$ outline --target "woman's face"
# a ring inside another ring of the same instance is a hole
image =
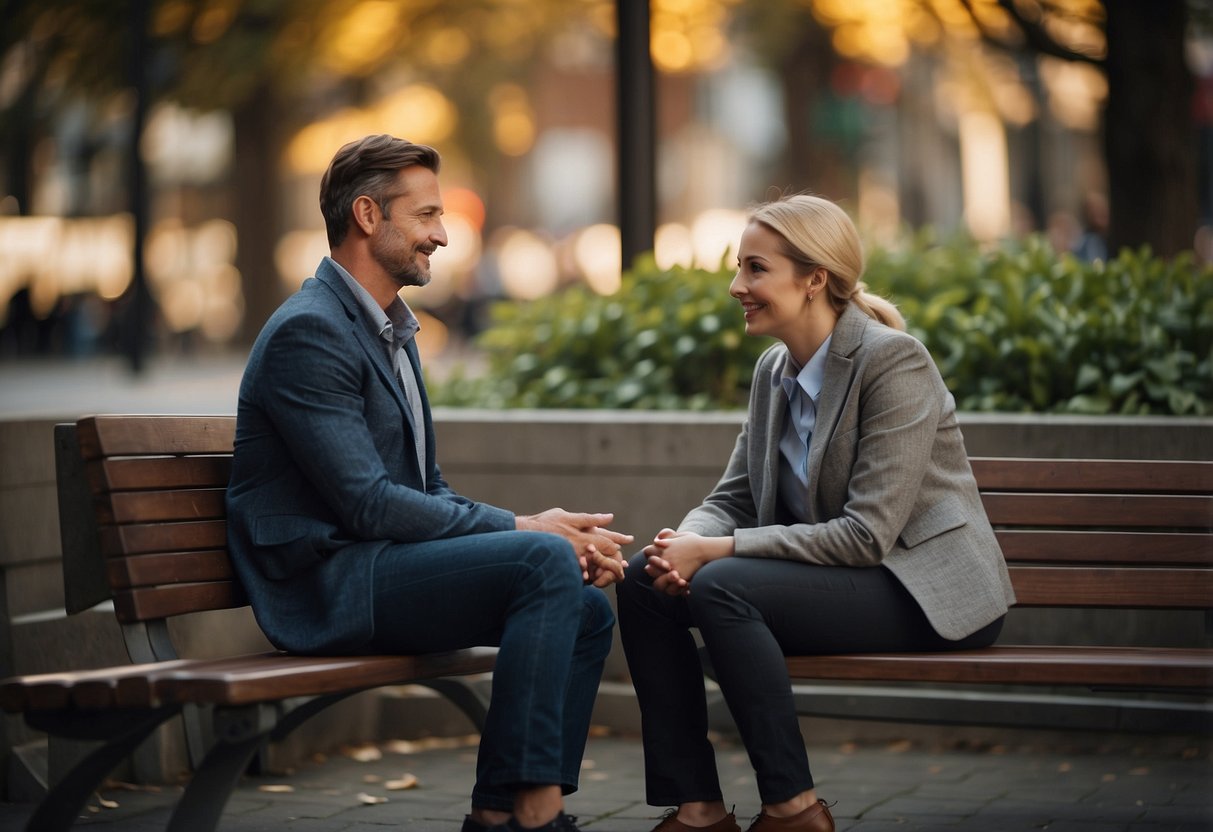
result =
[[[745,310],[746,334],[771,336],[787,343],[789,338],[804,331],[808,315],[810,282],[807,277],[797,275],[793,261],[781,253],[782,237],[762,223],[751,222],[741,237],[738,255],[739,268],[730,286],[730,294],[739,300]]]

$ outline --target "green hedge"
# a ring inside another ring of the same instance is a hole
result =
[[[986,250],[964,237],[943,241],[924,231],[896,246],[871,251],[866,278],[871,288],[898,303],[913,334],[928,346],[961,410],[1197,415],[1213,412],[1213,269],[1195,266],[1188,255],[1167,261],[1127,249],[1109,263],[1083,263],[1067,254],[1058,256],[1040,236]],[[746,337],[739,305],[727,293],[732,270],[658,269],[651,258],[643,258],[624,276],[621,291],[607,298],[577,287],[535,302],[497,304],[490,327],[478,340],[488,357],[487,374],[475,379],[458,372],[434,389],[434,402],[454,406],[582,408],[722,409],[744,407],[754,360],[770,341]]]

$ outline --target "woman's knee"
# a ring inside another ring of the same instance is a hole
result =
[[[691,580],[691,591],[687,596],[692,617],[698,624],[706,618],[716,617],[724,613],[735,613],[749,606],[739,595],[737,591],[738,586],[745,586],[744,576],[737,574],[745,570],[732,557],[707,563],[697,571]]]
[[[627,604],[631,603],[637,593],[651,590],[652,579],[643,571],[647,561],[642,552],[631,558],[626,564],[624,580],[615,586],[616,593],[621,609]]]

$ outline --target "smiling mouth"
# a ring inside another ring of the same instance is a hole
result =
[[[742,303],[745,318],[748,320],[755,314],[762,309],[765,308],[765,304],[747,303]]]

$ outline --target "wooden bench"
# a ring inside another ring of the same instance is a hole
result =
[[[235,425],[234,417],[98,416],[57,427],[55,436],[67,611],[75,613],[111,598],[133,665],[19,677],[0,682],[0,708],[23,715],[30,726],[53,736],[101,743],[51,788],[26,825],[37,832],[68,829],[102,779],[162,723],[181,714],[195,771],[169,822],[170,830],[214,830],[230,794],[258,749],[324,708],[356,692],[384,685],[423,683],[448,696],[482,729],[487,704],[477,691],[456,677],[492,671],[496,650],[481,648],[439,654],[314,657],[272,652],[218,659],[179,659],[169,634],[168,619],[185,614],[246,606],[226,553],[224,493],[229,480]]]
[[[879,654],[787,657],[787,665],[794,680],[842,682],[939,683],[948,685],[1075,686],[1105,691],[1144,691],[1208,695],[1213,689],[1213,657],[1208,630],[1213,602],[1213,462],[1191,462],[973,458],[971,462],[985,506],[1007,560],[1019,608],[1077,608],[1117,610],[1201,610],[1205,617],[1186,646],[1169,647],[1063,644],[1016,645],[1000,643],[986,649],[930,654]],[[890,700],[867,702],[833,703],[819,710],[811,693],[797,696],[798,708],[805,713],[890,719]],[[978,699],[972,709],[953,699],[942,719],[992,724],[985,714],[993,700]],[[1193,709],[1208,726],[1209,712],[1205,704],[1172,706]],[[1044,699],[1039,710],[1060,714],[1056,700]],[[1120,716],[1109,728],[1128,728]],[[1015,700],[1022,708],[1032,698],[1019,696]],[[915,721],[913,707],[902,712]]]

